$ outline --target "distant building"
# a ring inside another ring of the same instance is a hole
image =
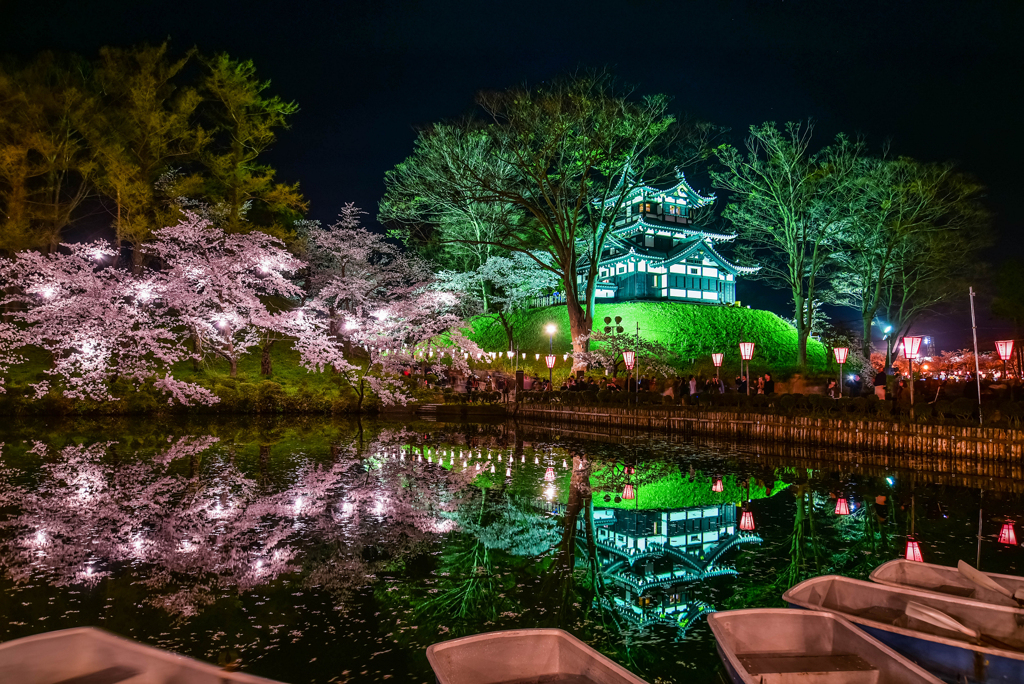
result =
[[[694,223],[694,211],[715,201],[714,195],[704,196],[693,190],[679,171],[677,184],[665,190],[641,185],[628,193],[623,210],[616,216],[613,230],[605,246],[598,268],[599,276],[595,295],[597,302],[640,300],[673,300],[714,304],[733,304],[736,300],[736,282],[740,276],[757,272],[759,268],[734,265],[717,252],[715,244],[733,241],[736,236],[707,231]],[[577,283],[582,283],[590,264],[584,260],[578,267]],[[618,194],[605,205],[615,203]]]

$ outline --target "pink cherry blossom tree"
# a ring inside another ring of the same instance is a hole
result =
[[[214,404],[218,399],[204,388],[174,379],[170,367],[189,357],[178,342],[168,296],[169,282],[164,275],[151,271],[138,276],[111,265],[117,254],[104,243],[62,245],[63,251],[47,254],[20,252],[13,259],[0,261],[0,278],[18,286],[7,290],[1,304],[11,311],[12,322],[0,325],[0,367],[16,362],[18,346],[30,345],[47,351],[52,363],[47,372],[68,398],[114,401],[109,383],[121,379],[138,386],[153,378],[156,387],[170,393],[170,402]],[[49,379],[33,385],[37,398],[50,391]]]
[[[357,407],[362,407],[369,389],[385,404],[406,403],[411,399],[403,373],[418,362],[416,354],[428,344],[444,344],[448,349],[448,364],[465,369],[466,352],[479,353],[475,345],[456,331],[464,324],[459,313],[459,295],[433,288],[433,275],[428,264],[399,250],[383,237],[358,226],[361,212],[352,205],[344,206],[339,221],[328,229],[310,221],[301,228],[309,267],[303,321],[294,321],[292,330],[303,365],[314,370],[330,369],[340,374],[357,395]],[[444,372],[439,357],[436,372]]]
[[[299,299],[303,291],[287,276],[304,267],[304,263],[287,251],[280,240],[257,231],[244,234],[229,234],[195,214],[186,211],[180,224],[155,231],[155,241],[147,247],[166,265],[167,302],[192,338],[196,354],[214,354],[229,362],[231,377],[237,376],[238,362],[253,347],[264,346],[269,361],[269,339],[291,319],[268,307],[265,298]]]

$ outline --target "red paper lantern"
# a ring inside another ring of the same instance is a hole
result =
[[[835,510],[835,515],[849,515],[850,511],[848,499],[843,496],[837,499]]]
[[[555,473],[553,467],[548,467],[546,470],[544,480],[550,482],[555,481]]]
[[[754,351],[755,343],[751,342],[741,342],[739,344],[740,352],[742,360],[747,361],[751,361]]]
[[[714,492],[724,492],[724,487],[723,482],[721,477],[717,476],[713,479],[712,490]]]
[[[635,489],[633,484],[627,483],[624,487],[621,499],[625,500],[631,500],[635,499]]]
[[[712,356],[713,363],[716,368],[721,366],[724,358],[724,354],[720,353],[713,353]]]
[[[921,552],[919,544],[913,537],[908,537],[905,554],[905,558],[908,560],[918,562],[923,562],[923,558]]]
[[[553,369],[556,359],[556,355],[550,354],[545,357],[546,364],[549,369]]]
[[[635,351],[629,350],[625,350],[623,354],[625,364],[630,371],[634,368],[636,359]]]
[[[755,531],[755,526],[752,511],[746,510],[742,510],[741,519],[739,525],[739,529],[746,531]]]
[[[918,358],[921,343],[923,338],[919,336],[905,336],[903,339],[903,348],[905,357],[909,360],[914,360]]]
[[[1016,546],[1016,540],[1014,524],[1008,520],[1002,525],[998,538],[998,542],[1004,544]]]
[[[1012,354],[1014,342],[1013,340],[1005,340],[1003,341],[996,341],[996,348],[1000,358],[1004,362],[1010,359]]]
[[[843,347],[835,347],[833,351],[836,362],[841,365],[845,363],[847,356],[848,356],[849,348]]]

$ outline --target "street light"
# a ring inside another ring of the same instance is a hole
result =
[[[623,358],[628,371],[627,374],[626,391],[629,392],[628,382],[636,361],[636,353],[632,350],[625,350],[623,353]]]
[[[837,347],[833,349],[834,356],[836,361],[839,366],[839,390],[840,398],[842,395],[842,381],[843,375],[842,368],[848,355],[849,349],[845,347]]]
[[[746,392],[748,396],[750,393],[750,383],[749,362],[752,358],[754,351],[755,343],[751,342],[740,342],[739,344],[741,359],[747,363],[747,371]]]
[[[1003,377],[1006,378],[1006,363],[1012,355],[1014,342],[1013,340],[1005,340],[1003,341],[996,341],[996,348],[1000,358],[1003,363]]]
[[[915,420],[914,401],[914,376],[913,361],[918,358],[920,347],[922,340],[921,336],[904,336],[902,342],[905,357],[908,361],[910,369],[910,374],[911,420]]]
[[[546,364],[549,370],[549,386],[552,382],[553,367],[555,366],[556,357],[554,354],[550,354],[545,357]]]

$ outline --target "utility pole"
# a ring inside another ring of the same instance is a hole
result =
[[[983,419],[981,403],[980,366],[979,364],[977,338],[976,320],[974,304],[974,300],[975,294],[972,287],[969,287],[971,309],[972,329],[974,348],[974,353],[976,372],[976,378],[978,402],[979,425],[983,425]]]

